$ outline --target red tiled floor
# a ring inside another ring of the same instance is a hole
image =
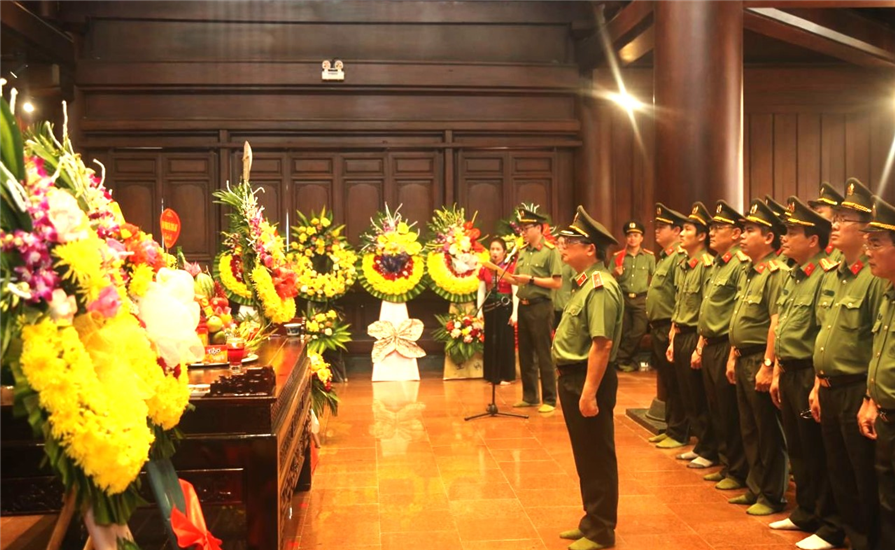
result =
[[[466,422],[463,417],[483,411],[490,398],[490,388],[479,380],[443,381],[433,373],[424,373],[422,382],[372,384],[354,376],[350,385],[339,385],[340,416],[323,419],[323,446],[299,540],[300,547],[326,547],[335,540],[352,547],[478,550],[547,550],[567,548],[569,542],[558,539],[558,532],[576,526],[581,514],[578,480],[560,408],[545,416],[532,409],[514,410],[509,407],[522,396],[520,384],[498,388],[496,401],[502,411],[528,413],[529,419],[485,418]],[[804,534],[772,532],[766,524],[785,515],[757,518],[746,516],[744,508],[727,504],[726,500],[738,492],[719,492],[701,476],[716,470],[692,470],[673,456],[690,448],[662,451],[645,441],[651,434],[625,416],[625,408],[649,406],[655,390],[655,376],[651,373],[621,374],[615,418],[620,477],[619,521],[616,547],[627,550],[728,550],[734,548],[766,549],[791,548]],[[351,517],[350,509],[361,512],[342,532],[337,525]]]

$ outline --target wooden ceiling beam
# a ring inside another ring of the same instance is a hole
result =
[[[628,51],[630,56],[637,55],[635,59],[641,57],[651,49],[653,16],[653,2],[648,0],[634,0],[620,11],[602,27],[598,27],[594,33],[576,43],[576,49],[578,53],[579,65],[584,69],[591,69],[597,66],[605,57],[602,33],[606,33],[609,42],[616,51],[631,46]],[[601,10],[603,5],[596,8]],[[649,36],[643,37],[644,33]],[[649,45],[649,49],[644,50]]]
[[[73,41],[69,36],[52,26],[17,2],[2,1],[0,5],[0,19],[3,32],[10,32],[20,37],[25,43],[39,51],[48,58],[63,65],[72,65],[75,59]]]
[[[775,8],[752,8],[745,9],[744,18],[744,27],[754,32],[789,43],[864,67],[883,68],[895,68],[895,53],[840,31],[844,30],[821,25],[804,17]],[[835,24],[833,20],[826,24]],[[877,28],[876,33],[882,32]]]

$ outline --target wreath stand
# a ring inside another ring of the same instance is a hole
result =
[[[386,356],[381,362],[373,362],[372,382],[393,381],[419,381],[420,377],[417,359],[405,357],[395,351]],[[406,303],[396,303],[383,300],[381,304],[379,321],[387,322],[397,327],[409,317]]]

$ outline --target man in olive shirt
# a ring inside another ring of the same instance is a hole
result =
[[[667,358],[673,361],[690,429],[698,440],[693,450],[680,454],[675,458],[692,461],[688,467],[705,468],[717,462],[717,447],[708,413],[704,386],[699,370],[691,369],[691,358],[698,340],[697,323],[705,285],[713,259],[706,251],[711,215],[703,203],[695,202],[681,234],[681,246],[689,255],[679,266],[681,280],[672,317],[672,327]],[[656,445],[661,448],[669,448],[676,443],[669,438]]]
[[[650,279],[655,271],[656,261],[653,252],[642,248],[644,227],[640,222],[632,220],[625,223],[623,227],[626,238],[626,248],[616,253],[613,259],[613,274],[619,283],[625,299],[625,315],[621,342],[618,346],[618,368],[625,372],[633,372],[636,368],[634,358],[640,343],[647,329],[648,322],[645,310],[645,301]]]
[[[658,382],[664,389],[665,416],[666,428],[665,432],[649,439],[652,443],[660,443],[667,438],[676,443],[674,447],[684,446],[689,438],[689,430],[683,403],[673,363],[666,358],[669,341],[669,334],[678,285],[679,263],[686,258],[686,253],[679,245],[680,235],[686,216],[657,202],[654,223],[655,241],[662,249],[646,298],[646,313],[649,323],[654,365],[658,372]]]
[[[554,310],[552,302],[552,291],[561,287],[561,262],[553,244],[545,240],[542,232],[546,217],[536,212],[534,208],[518,208],[517,217],[525,244],[521,247],[514,274],[504,277],[508,282],[518,286],[517,297],[519,301],[517,325],[520,369],[524,396],[513,407],[533,407],[541,403],[538,388],[538,379],[540,374],[543,403],[538,410],[545,413],[553,411],[556,405],[556,387],[555,372],[550,355],[551,338]]]
[[[735,386],[731,385],[726,377],[726,365],[730,353],[729,328],[738,286],[743,272],[743,263],[750,260],[738,247],[742,232],[743,216],[723,200],[717,203],[709,232],[710,246],[716,253],[705,288],[697,327],[700,338],[691,360],[692,368],[701,369],[708,405],[710,419],[718,445],[719,460],[722,466],[721,471],[706,475],[704,480],[717,482],[715,487],[720,490],[735,490],[744,486],[748,473],[748,465],[743,447]]]
[[[873,349],[868,373],[867,392],[858,417],[860,429],[865,436],[876,442],[875,466],[877,479],[880,511],[880,537],[877,548],[895,548],[895,289],[892,285],[895,281],[895,207],[877,197],[872,215],[872,220],[866,230],[870,232],[867,237],[867,254],[872,274],[889,282],[884,301],[873,327]]]
[[[820,328],[816,322],[815,307],[819,297],[823,272],[819,262],[827,257],[825,251],[832,226],[829,222],[795,197],[790,197],[788,205],[787,236],[783,249],[794,264],[784,283],[778,303],[779,313],[775,343],[776,366],[770,392],[772,400],[780,409],[796,490],[797,505],[787,518],[770,524],[771,529],[798,530],[814,534],[797,543],[797,547],[815,550],[840,546],[844,539],[828,478],[820,426],[812,419],[801,414],[809,409],[809,395],[814,385],[813,353],[815,340]]]
[[[579,206],[573,223],[560,233],[560,248],[563,261],[577,272],[571,295],[553,342],[552,354],[559,376],[560,403],[569,434],[580,484],[584,515],[577,528],[561,533],[560,538],[576,540],[569,546],[569,550],[596,550],[614,546],[618,501],[618,472],[615,448],[613,412],[618,384],[617,372],[608,365],[615,360],[617,342],[621,335],[624,305],[620,288],[603,263],[607,247],[617,242],[603,226],[594,220]]]
[[[763,201],[755,199],[745,219],[741,248],[751,260],[745,266],[744,278],[734,308],[730,324],[731,351],[726,370],[728,380],[736,386],[742,437],[749,468],[746,493],[729,501],[734,504],[748,504],[747,514],[763,516],[781,511],[785,503],[784,495],[788,478],[785,440],[775,407],[768,392],[773,379],[775,329],[778,317],[777,304],[786,268],[776,259],[783,227],[772,211]]]
[[[821,424],[831,485],[844,530],[853,548],[860,550],[876,548],[878,506],[873,443],[861,435],[856,418],[863,401],[872,349],[872,332],[888,283],[872,276],[864,252],[864,229],[870,220],[873,200],[870,190],[856,180],[850,180],[844,200],[835,211],[830,242],[843,253],[843,261],[825,275],[817,308],[818,323],[821,327],[814,348],[815,385],[810,398],[812,413]]]
[[[845,199],[832,185],[824,181],[821,185],[818,199],[808,201],[809,206],[816,212],[832,223],[835,208]],[[842,260],[841,252],[830,243],[825,249],[826,254],[831,261],[838,262]]]

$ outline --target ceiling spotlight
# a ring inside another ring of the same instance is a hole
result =
[[[625,91],[618,93],[609,93],[609,99],[610,99],[625,109],[629,112],[639,111],[645,108],[645,105],[637,99]]]
[[[25,101],[22,106],[23,110],[27,113],[32,113],[36,110],[35,109],[34,105],[29,101]]]

